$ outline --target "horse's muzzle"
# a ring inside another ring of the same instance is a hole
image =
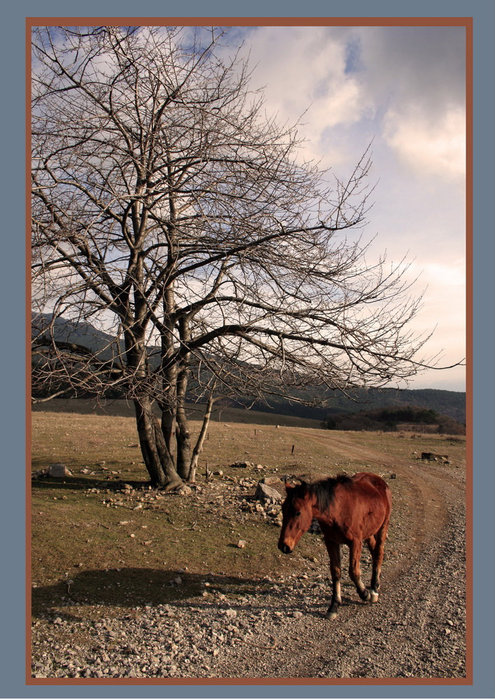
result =
[[[292,553],[292,549],[290,548],[288,544],[284,543],[279,543],[278,548],[279,546],[280,551],[284,553],[284,554],[288,554]]]

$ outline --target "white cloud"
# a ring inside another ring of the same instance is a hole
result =
[[[424,277],[428,284],[435,284],[442,288],[446,294],[450,294],[453,288],[459,288],[464,291],[466,273],[465,268],[465,264],[463,260],[452,261],[448,264],[439,262],[438,261],[427,263],[423,266]]]
[[[393,109],[386,115],[385,122],[384,136],[386,141],[406,163],[411,169],[422,176],[438,176],[448,178],[463,178],[465,174],[466,151],[465,142],[465,110],[457,106],[446,110],[440,119],[434,122],[419,111],[413,108],[404,113]]]
[[[245,55],[249,53],[253,67],[252,82],[253,87],[265,86],[266,105],[269,112],[276,115],[282,123],[292,123],[301,118],[299,134],[307,140],[301,151],[301,158],[321,161],[324,168],[342,161],[341,148],[337,143],[328,148],[327,137],[329,130],[342,125],[349,126],[360,121],[365,113],[373,108],[371,102],[364,96],[358,77],[346,73],[346,30],[337,31],[326,28],[301,28],[259,27],[249,32],[244,51]]]
[[[450,178],[463,176],[465,164],[464,39],[461,28],[389,28],[353,27],[343,28],[259,27],[248,31],[244,54],[250,54],[254,67],[252,85],[266,85],[267,108],[283,122],[292,122],[303,115],[300,134],[308,139],[301,156],[321,160],[324,166],[338,166],[351,157],[356,160],[372,138],[383,137],[407,166],[423,175]]]

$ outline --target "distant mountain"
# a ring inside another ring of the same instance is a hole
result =
[[[372,389],[355,389],[349,397],[338,391],[324,390],[319,387],[307,387],[296,394],[300,401],[292,402],[282,398],[270,398],[265,402],[258,401],[251,406],[254,410],[326,421],[334,414],[348,414],[394,407],[409,407],[432,410],[439,414],[448,416],[462,424],[466,423],[466,393],[432,389],[394,389],[390,388]],[[97,354],[100,360],[109,360],[116,354],[115,339],[110,335],[98,330],[88,322],[75,322],[57,317],[53,323],[53,333],[56,340],[84,346]],[[32,336],[37,337],[51,325],[52,315],[32,313]],[[229,400],[230,406],[238,406],[243,403]]]
[[[32,338],[48,337],[52,334],[56,341],[73,344],[85,347],[95,354],[101,362],[108,360],[115,356],[117,347],[113,336],[97,329],[88,322],[77,322],[59,317],[53,318],[51,314],[33,313],[31,321]],[[124,344],[120,343],[121,352]]]

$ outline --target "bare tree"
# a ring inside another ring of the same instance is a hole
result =
[[[248,67],[236,56],[230,61],[220,56],[221,32],[200,30],[195,37],[179,28],[77,28],[36,28],[33,38],[32,124],[33,168],[33,294],[40,310],[50,313],[50,326],[37,334],[34,377],[55,394],[70,385],[72,391],[100,394],[118,390],[134,402],[140,445],[151,482],[171,488],[194,474],[200,444],[192,445],[186,408],[187,392],[206,397],[208,418],[216,395],[263,396],[269,394],[286,396],[306,385],[319,385],[344,390],[353,385],[378,386],[413,375],[421,365],[416,354],[426,339],[414,338],[407,329],[418,308],[419,299],[409,299],[404,264],[389,265],[385,259],[366,264],[367,246],[359,236],[368,212],[370,155],[366,152],[346,181],[332,180],[314,164],[299,160],[297,126],[280,125],[265,113],[262,93],[249,91]],[[54,330],[61,315],[80,325],[87,320],[107,331],[107,347],[63,341]]]

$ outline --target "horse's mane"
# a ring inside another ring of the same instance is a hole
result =
[[[352,483],[352,478],[344,474],[339,475],[311,483],[303,482],[294,488],[294,496],[303,496],[306,494],[315,495],[319,511],[323,513],[328,509],[332,502],[334,493],[335,486],[339,484],[348,484]]]

